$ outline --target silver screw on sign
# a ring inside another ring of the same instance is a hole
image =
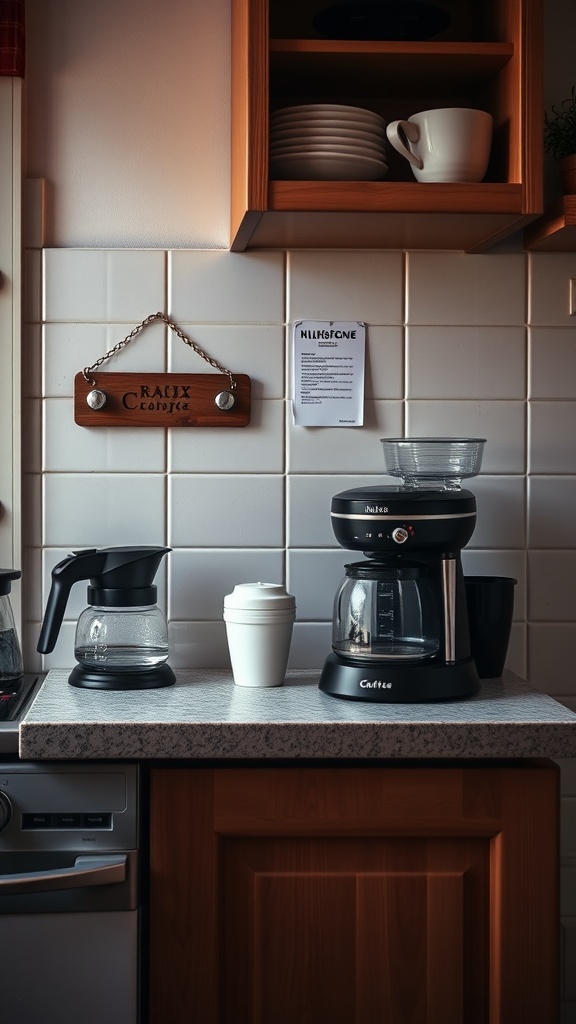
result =
[[[87,403],[90,408],[97,411],[104,407],[108,398],[105,393],[98,389],[93,389],[88,394],[86,398]]]
[[[226,411],[231,410],[235,403],[234,395],[231,392],[223,391],[218,393],[215,399],[215,403],[219,409]]]

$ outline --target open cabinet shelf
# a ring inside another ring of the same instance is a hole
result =
[[[295,3],[287,14],[279,0],[233,0],[232,158],[231,250],[255,247],[433,248],[483,251],[542,213],[542,57],[540,0],[461,0],[455,27],[465,12],[466,36],[429,42],[311,39],[308,25],[317,5]],[[388,175],[383,181],[274,180],[268,173],[269,116],[276,108],[308,102],[354,105],[371,109],[388,121],[434,107],[466,106],[489,110],[494,119],[492,154],[486,178],[481,184],[416,183],[407,162],[387,147]]]

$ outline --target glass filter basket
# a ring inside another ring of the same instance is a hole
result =
[[[386,471],[388,475],[402,478],[404,486],[411,488],[436,488],[448,490],[460,490],[462,480],[476,476],[480,471],[486,438],[413,437],[413,438],[391,438],[381,439]]]

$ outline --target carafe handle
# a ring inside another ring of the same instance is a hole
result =
[[[64,615],[70,590],[73,584],[83,579],[88,579],[99,574],[105,561],[106,552],[95,549],[89,549],[71,554],[55,566],[52,571],[52,582],[37,648],[38,653],[49,653],[53,651],[57,640]]]

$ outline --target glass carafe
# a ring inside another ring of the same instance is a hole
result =
[[[78,620],[75,642],[75,658],[86,669],[117,673],[154,670],[167,661],[169,651],[166,619],[162,611],[155,604],[146,606],[119,607],[91,606],[85,609]]]
[[[346,575],[335,597],[332,647],[336,654],[354,661],[416,661],[432,657],[438,652],[440,644],[440,622],[439,595],[435,587],[430,569],[423,567],[391,567],[369,561],[345,565]]]

